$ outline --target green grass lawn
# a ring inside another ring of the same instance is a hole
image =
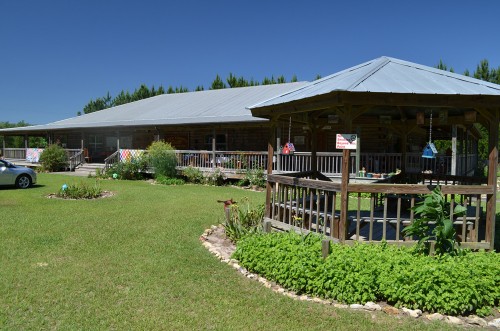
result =
[[[370,313],[336,309],[331,306],[297,301],[275,293],[256,282],[246,278],[227,265],[220,262],[201,245],[198,238],[206,228],[219,222],[223,216],[223,207],[215,200],[233,198],[240,201],[246,195],[256,204],[264,202],[265,194],[228,187],[152,185],[146,182],[118,181],[102,181],[102,188],[117,193],[113,197],[90,201],[72,201],[46,198],[47,194],[56,192],[62,185],[90,179],[50,174],[39,174],[39,186],[26,190],[0,188],[0,330],[58,329],[63,330],[158,330],[425,330],[441,330],[450,328],[442,323],[432,323],[405,318],[398,319],[378,312],[373,319]]]

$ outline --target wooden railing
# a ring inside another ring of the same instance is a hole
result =
[[[84,160],[83,150],[79,150],[75,151],[72,150],[68,151],[69,159],[69,165],[70,171],[74,171],[77,166],[83,163],[84,163],[85,158]]]
[[[3,157],[7,159],[26,159],[26,149],[24,148],[5,148]]]
[[[190,167],[203,168],[209,168],[220,167],[227,171],[227,170],[236,172],[241,171],[257,169],[265,169],[267,166],[267,152],[250,152],[228,151],[206,151],[184,150],[176,150],[177,160],[177,166],[180,168]]]
[[[190,166],[203,169],[220,167],[229,172],[243,172],[247,170],[267,168],[267,152],[261,151],[210,151],[188,150],[176,150],[178,168],[182,169]],[[365,168],[366,173],[395,173],[397,168],[402,170],[403,158],[401,153],[361,153],[359,165],[360,169]],[[418,173],[426,171],[436,174],[451,174],[451,156],[443,156],[439,155],[434,159],[425,159],[421,157],[421,153],[407,153],[404,161],[407,173]],[[296,152],[292,154],[274,154],[273,159],[273,173],[287,173],[302,172],[311,169],[311,152]],[[332,152],[317,152],[317,163],[318,171],[329,176],[341,176],[342,153]],[[477,155],[470,154],[457,156],[456,175],[471,175],[476,168]],[[8,159],[26,159],[26,148],[5,148],[4,157]],[[349,173],[356,176],[356,155],[351,155]],[[113,154],[105,162],[108,166],[119,161],[119,155]],[[67,149],[70,158],[81,151],[80,149]]]
[[[117,150],[109,156],[105,158],[104,162],[105,164],[104,169],[107,170],[114,164],[118,162],[120,162],[120,152],[121,151]]]
[[[406,238],[401,231],[415,220],[415,216],[411,209],[417,202],[422,201],[423,195],[430,193],[434,187],[433,185],[414,184],[386,184],[382,183],[366,184],[347,184],[347,191],[350,197],[345,219],[341,219],[341,184],[332,182],[323,176],[322,180],[312,179],[318,176],[310,172],[296,174],[280,175],[267,175],[271,190],[266,218],[278,229],[319,232],[333,239],[351,243],[357,241],[379,242],[383,241],[400,245],[412,245],[418,238]],[[444,185],[441,189],[452,210],[458,202],[468,209],[464,216],[456,217],[453,221],[458,239],[464,247],[475,249],[490,249],[491,233],[488,233],[484,213],[481,206],[481,194],[493,194],[493,187],[485,185]]]

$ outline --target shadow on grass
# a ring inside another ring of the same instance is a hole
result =
[[[24,189],[17,188],[15,185],[0,185],[0,191],[7,190],[5,191],[12,190],[24,190]],[[45,187],[45,185],[37,184],[35,184],[25,190],[29,190],[37,189]]]

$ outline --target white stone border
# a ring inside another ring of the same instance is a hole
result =
[[[372,302],[368,302],[365,304],[354,304],[348,305],[339,303],[332,301],[306,295],[297,295],[294,291],[289,291],[279,285],[264,278],[256,274],[251,273],[245,268],[239,265],[239,260],[225,258],[219,248],[208,241],[208,237],[217,229],[217,225],[210,228],[205,230],[203,234],[200,236],[200,240],[205,248],[222,262],[228,264],[246,277],[253,280],[257,281],[275,292],[289,297],[295,300],[308,301],[334,306],[335,308],[371,311],[383,311],[388,314],[393,315],[406,315],[415,318],[422,316],[430,321],[434,321],[438,320],[446,322],[453,325],[460,325],[478,327],[489,327],[500,330],[500,318],[494,319],[489,322],[482,318],[474,315],[463,317],[448,316],[437,313],[429,314],[423,314],[420,309],[413,310],[404,307],[400,309],[390,306],[383,307],[376,303]]]

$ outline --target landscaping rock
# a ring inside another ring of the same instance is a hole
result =
[[[460,318],[452,316],[447,316],[446,321],[447,323],[455,325],[459,325],[463,324],[462,320]]]
[[[396,308],[391,306],[384,306],[382,310],[389,315],[399,315],[400,312],[399,309]]]
[[[367,302],[364,306],[364,308],[370,311],[378,311],[382,310],[381,306],[373,302]]]
[[[344,309],[349,308],[349,306],[345,304],[335,303],[332,305],[336,308]]]
[[[474,315],[472,315],[465,318],[465,322],[473,325],[477,325],[480,326],[485,327],[489,324],[484,319]]]
[[[404,313],[410,316],[410,317],[417,318],[422,315],[422,311],[419,309],[414,310],[406,308],[402,308],[403,313]]]
[[[497,329],[500,329],[500,318],[498,318],[493,320],[489,322],[488,321],[488,326],[493,327]]]
[[[365,307],[364,305],[358,304],[351,304],[349,307],[352,309],[364,309]]]
[[[433,313],[435,314],[430,314],[426,316],[427,319],[431,321],[442,320],[444,319],[444,316],[443,315],[438,313]]]

